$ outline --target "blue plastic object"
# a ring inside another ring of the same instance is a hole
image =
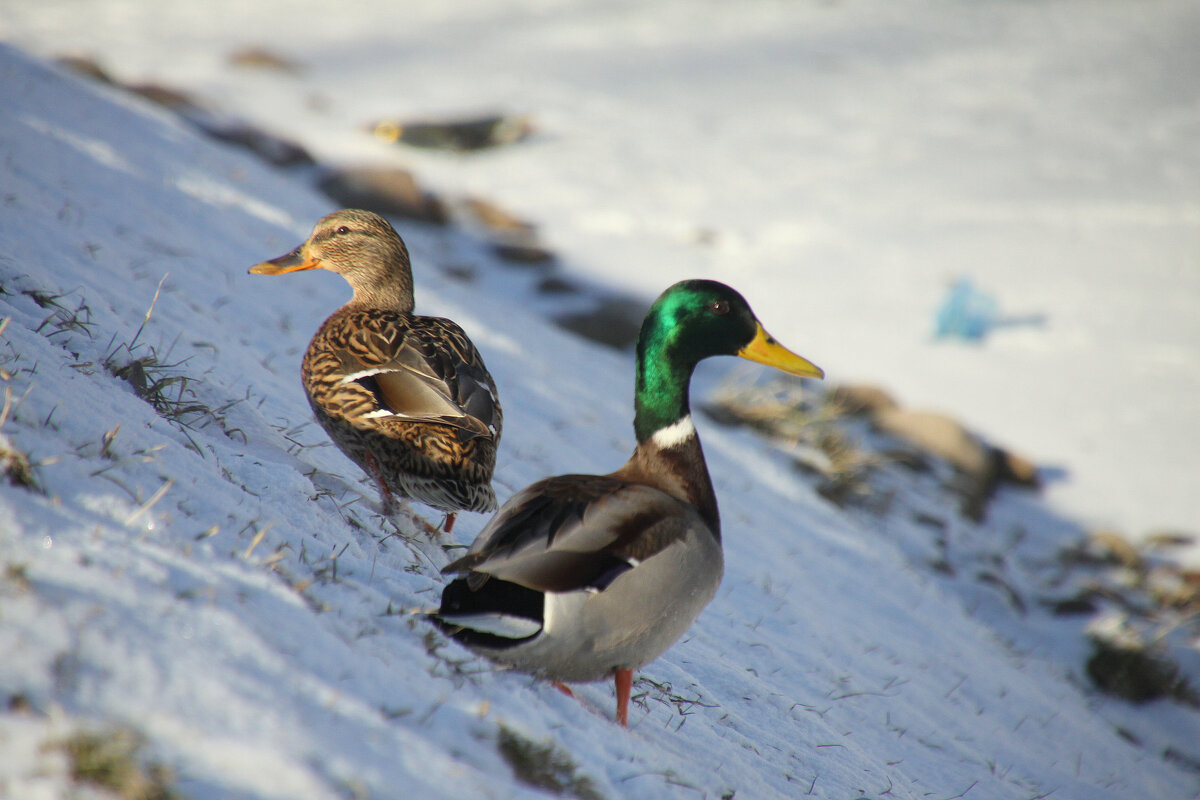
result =
[[[997,320],[998,304],[992,296],[976,288],[970,279],[958,278],[951,286],[943,302],[936,313],[935,336],[939,338],[956,338],[973,341],[981,341],[995,325]]]

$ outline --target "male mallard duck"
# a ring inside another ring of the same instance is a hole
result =
[[[310,342],[302,363],[302,381],[316,418],[336,445],[378,483],[386,513],[392,513],[392,494],[414,499],[447,513],[445,529],[450,530],[456,510],[489,511],[496,509],[496,497],[490,485],[503,420],[494,382],[475,347],[458,325],[449,319],[413,315],[413,285],[409,255],[402,239],[385,219],[371,212],[348,209],[329,214],[316,223],[310,238],[290,253],[252,267],[250,273],[271,275],[323,267],[344,276],[355,292],[351,300],[326,320]]]
[[[617,722],[626,725],[633,669],[653,661],[686,631],[716,591],[723,569],[718,506],[688,405],[689,381],[698,361],[714,355],[738,355],[804,377],[824,377],[821,369],[783,347],[767,334],[741,295],[726,285],[704,279],[676,283],[659,297],[644,320],[637,344],[635,418],[636,447],[628,463],[609,475],[564,475],[540,480],[513,496],[479,534],[468,554],[445,567],[443,573],[461,574],[444,589],[439,611],[430,617],[443,631],[472,650],[501,664],[559,682],[589,682],[616,676]]]

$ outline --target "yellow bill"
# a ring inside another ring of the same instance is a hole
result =
[[[320,260],[311,256],[305,243],[285,255],[257,264],[249,269],[249,273],[271,275],[282,274],[297,271],[314,269],[320,267]]]
[[[825,376],[823,370],[806,359],[792,352],[775,340],[763,327],[761,323],[757,323],[757,330],[754,339],[736,353],[740,357],[768,365],[797,376],[821,379]]]

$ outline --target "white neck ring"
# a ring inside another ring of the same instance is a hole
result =
[[[651,437],[651,441],[660,449],[667,449],[678,446],[695,437],[696,433],[690,414],[673,423],[654,432]]]

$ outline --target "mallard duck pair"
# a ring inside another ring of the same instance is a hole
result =
[[[562,684],[615,678],[618,722],[626,726],[633,670],[654,660],[682,636],[713,596],[723,575],[723,561],[718,505],[689,408],[689,382],[697,362],[716,355],[737,355],[802,377],[823,378],[822,370],[774,341],[736,290],[715,281],[692,280],[674,284],[655,301],[644,320],[637,343],[634,430],[638,442],[628,463],[609,475],[564,475],[543,479],[516,493],[483,529],[467,554],[442,570],[457,577],[444,588],[440,609],[429,617],[441,630],[470,649],[502,665]],[[364,212],[338,212],[319,223],[310,241],[266,271],[280,271],[330,250],[317,239],[341,228],[346,217]],[[342,319],[365,291],[342,261],[331,259],[330,267],[346,276],[355,287],[355,299],[323,326],[305,358],[306,387],[314,350],[334,321]],[[406,256],[395,255],[390,272],[362,272],[357,276],[404,273],[404,314],[412,310],[411,279]],[[403,253],[403,246],[386,222],[376,217],[376,235],[389,241],[388,252]],[[493,390],[487,393],[495,416],[495,432],[486,471],[490,477],[500,410]],[[471,365],[483,373],[475,382],[492,386],[477,355],[467,342]],[[377,249],[364,247],[339,252],[362,262]],[[310,387],[310,396],[319,419],[331,416]],[[381,432],[372,440],[374,449],[385,447]],[[413,326],[420,317],[408,317],[403,324]]]

